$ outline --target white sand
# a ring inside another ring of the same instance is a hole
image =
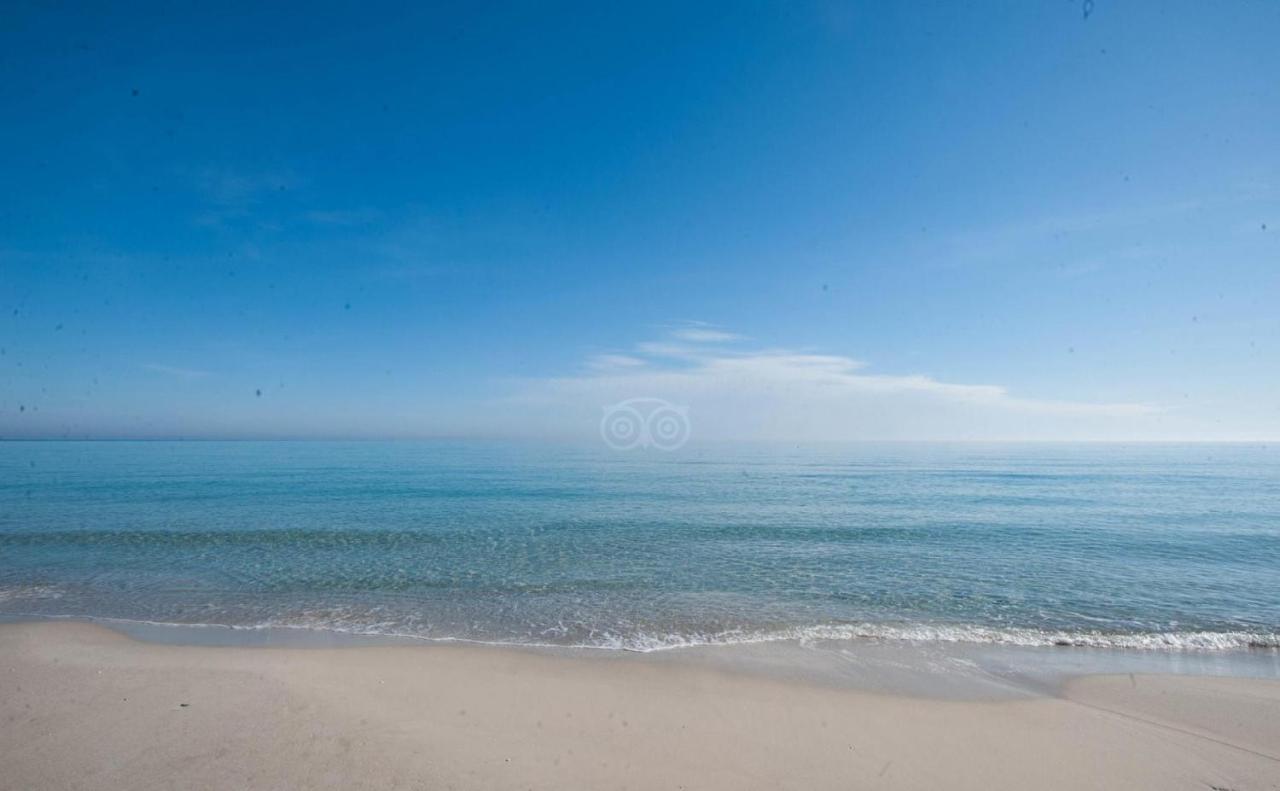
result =
[[[818,687],[641,659],[577,659],[506,650],[447,646],[310,649],[186,647],[140,643],[91,624],[0,624],[0,788],[185,789],[216,788],[638,789],[877,788],[958,789],[1280,789],[1280,681],[1160,676],[1091,677],[1071,683],[1060,698],[992,702],[943,701]]]

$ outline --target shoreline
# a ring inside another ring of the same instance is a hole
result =
[[[1187,648],[1101,648],[1089,645],[1027,645],[954,641],[869,638],[800,640],[792,638],[680,645],[640,651],[622,647],[486,641],[461,638],[358,632],[314,626],[247,626],[169,623],[122,618],[73,615],[28,615],[0,614],[0,629],[9,624],[67,623],[95,625],[144,643],[180,646],[239,648],[334,649],[381,647],[456,647],[604,661],[623,660],[696,667],[827,686],[931,698],[983,700],[1058,694],[1063,686],[1080,677],[1140,673],[1145,674],[1280,679],[1280,650],[1270,647],[1219,649]]]
[[[547,652],[455,644],[326,648],[192,646],[142,642],[100,625],[65,621],[0,624],[1,787],[162,787],[695,788],[886,788],[1267,787],[1280,773],[1280,680],[1235,677],[1147,675],[1092,675],[1071,679],[1055,694],[992,700],[952,700],[827,685],[682,661],[673,662],[620,654],[608,661]]]

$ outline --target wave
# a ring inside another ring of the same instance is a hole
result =
[[[6,615],[166,627],[247,631],[292,630],[335,633],[360,637],[406,639],[426,642],[459,643],[500,646],[619,651],[646,653],[708,647],[790,642],[809,647],[835,642],[894,642],[898,643],[991,645],[1036,648],[1080,648],[1125,651],[1201,652],[1280,650],[1280,632],[1206,631],[1111,633],[1096,631],[1060,631],[1025,628],[995,628],[975,625],[885,624],[868,623],[811,625],[767,630],[735,629],[701,633],[617,633],[606,630],[595,631],[585,640],[560,642],[530,637],[499,639],[437,634],[405,629],[393,621],[362,621],[358,619],[313,617],[271,618],[248,624],[175,622],[135,618],[105,617],[27,612]]]
[[[1240,631],[1199,631],[1110,633],[1098,631],[1045,630],[1032,628],[996,628],[973,625],[910,625],[858,624],[801,628],[794,639],[804,641],[869,639],[895,641],[994,644],[1033,647],[1074,647],[1139,650],[1233,650],[1257,648],[1268,649],[1280,648],[1280,633]]]
[[[625,630],[579,622],[570,626],[529,623],[502,636],[441,633],[439,625],[381,607],[344,604],[260,615],[216,613],[213,622],[178,621],[96,615],[79,607],[67,608],[66,590],[57,585],[33,584],[25,585],[0,585],[0,612],[8,618],[21,617],[89,620],[98,622],[239,631],[296,630],[427,641],[535,647],[616,650],[645,653],[689,648],[787,642],[813,647],[821,643],[866,641],[931,644],[997,645],[1036,648],[1081,648],[1133,651],[1199,652],[1258,650],[1280,650],[1280,631],[1237,629],[1165,631],[1118,631],[996,627],[977,624],[886,621],[803,624],[772,628],[732,628],[702,631],[687,628],[665,631],[637,626]],[[230,622],[216,622],[222,616]]]
[[[0,587],[0,603],[13,600],[33,600],[56,599],[61,598],[63,592],[55,586],[47,585],[26,585],[20,586]]]
[[[1107,633],[1095,631],[1054,631],[1025,628],[994,628],[972,625],[901,625],[863,623],[857,624],[804,626],[772,630],[731,630],[706,634],[602,635],[600,641],[579,647],[604,648],[646,652],[705,646],[784,642],[812,645],[824,642],[861,641],[1003,645],[1021,647],[1069,647],[1126,650],[1188,651],[1221,651],[1259,649],[1280,649],[1280,633],[1237,631],[1200,631],[1132,633]]]

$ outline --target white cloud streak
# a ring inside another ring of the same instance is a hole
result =
[[[847,356],[765,348],[737,349],[694,343],[687,326],[669,331],[664,339],[639,343],[630,353],[595,355],[578,374],[521,381],[505,405],[512,408],[511,416],[554,433],[588,435],[596,430],[602,408],[634,397],[657,397],[688,407],[696,437],[711,439],[788,440],[977,439],[1107,439],[1134,433],[1134,427],[1159,418],[1162,410],[1150,404],[1081,402],[1018,397],[999,385],[947,383],[922,374],[901,375],[869,372],[866,364]],[[715,331],[717,340],[737,335]]]
[[[153,363],[145,363],[140,366],[146,370],[186,380],[193,380],[208,377],[211,373],[203,370],[186,368]]]
[[[700,327],[691,327],[672,331],[672,336],[681,340],[696,343],[721,343],[734,341],[742,339],[740,335],[720,330]]]

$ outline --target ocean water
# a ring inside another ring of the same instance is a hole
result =
[[[254,629],[291,628],[485,642],[653,650],[703,644],[843,640],[883,643],[1054,645],[1185,652],[1273,652],[1280,648],[1280,448],[1259,445],[923,444],[687,447],[677,452],[486,442],[0,442],[0,616],[63,616]]]

